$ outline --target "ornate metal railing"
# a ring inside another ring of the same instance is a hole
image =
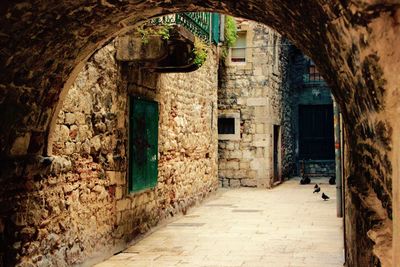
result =
[[[150,20],[150,23],[156,25],[171,25],[175,24],[182,25],[190,31],[195,35],[201,38],[206,41],[210,40],[211,14],[204,12],[190,12],[186,13],[179,13],[156,18]]]

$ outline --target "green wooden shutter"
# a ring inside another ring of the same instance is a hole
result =
[[[138,191],[155,186],[157,182],[158,170],[158,102],[143,100],[135,97],[131,97],[130,102],[130,168],[129,191]]]
[[[212,39],[214,43],[214,44],[218,44],[220,39],[220,14],[216,13],[212,13]]]

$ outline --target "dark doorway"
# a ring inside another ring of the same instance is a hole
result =
[[[280,130],[280,126],[278,125],[274,125],[273,128],[273,163],[274,179],[274,183],[282,181],[281,180],[281,150],[280,152],[281,143]]]
[[[333,119],[333,105],[299,105],[299,158],[305,160],[334,160],[334,142]]]

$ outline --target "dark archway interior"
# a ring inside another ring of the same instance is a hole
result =
[[[185,11],[214,11],[254,20],[272,27],[289,39],[316,62],[328,83],[343,112],[348,143],[346,214],[347,244],[347,266],[373,266],[377,265],[390,266],[392,261],[393,195],[397,190],[392,184],[398,169],[393,151],[397,124],[394,119],[399,113],[397,102],[399,79],[395,73],[400,63],[400,52],[396,50],[399,43],[400,5],[393,1],[271,1],[255,0],[233,1],[151,1],[76,1],[60,2],[38,1],[7,1],[0,4],[1,19],[0,48],[1,71],[0,78],[0,135],[2,203],[16,203],[1,210],[1,218],[16,216],[19,200],[24,197],[24,190],[39,190],[34,188],[27,188],[24,182],[28,173],[33,176],[41,171],[35,164],[35,156],[44,154],[51,121],[55,115],[58,103],[76,77],[83,62],[98,48],[112,37],[145,19],[163,14]],[[0,231],[14,231],[7,226]]]

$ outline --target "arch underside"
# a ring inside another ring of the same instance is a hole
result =
[[[394,162],[392,137],[397,131],[393,121],[398,112],[395,97],[398,90],[399,79],[394,71],[400,67],[400,54],[396,49],[399,39],[399,5],[392,1],[342,1],[268,1],[258,0],[236,1],[188,1],[154,1],[150,0],[132,1],[82,1],[54,2],[44,1],[12,3],[4,1],[0,6],[0,24],[2,28],[0,35],[0,113],[5,115],[0,118],[0,148],[3,170],[1,174],[2,182],[21,178],[21,172],[17,166],[25,166],[31,164],[29,160],[34,155],[44,155],[51,126],[64,97],[88,57],[115,36],[148,18],[164,14],[185,11],[214,11],[254,20],[270,26],[287,38],[314,60],[330,86],[344,116],[348,145],[346,214],[347,236],[347,259],[349,266],[369,266],[379,261],[386,266],[391,265],[392,207],[392,179],[398,168]],[[387,235],[383,240],[378,238]]]

